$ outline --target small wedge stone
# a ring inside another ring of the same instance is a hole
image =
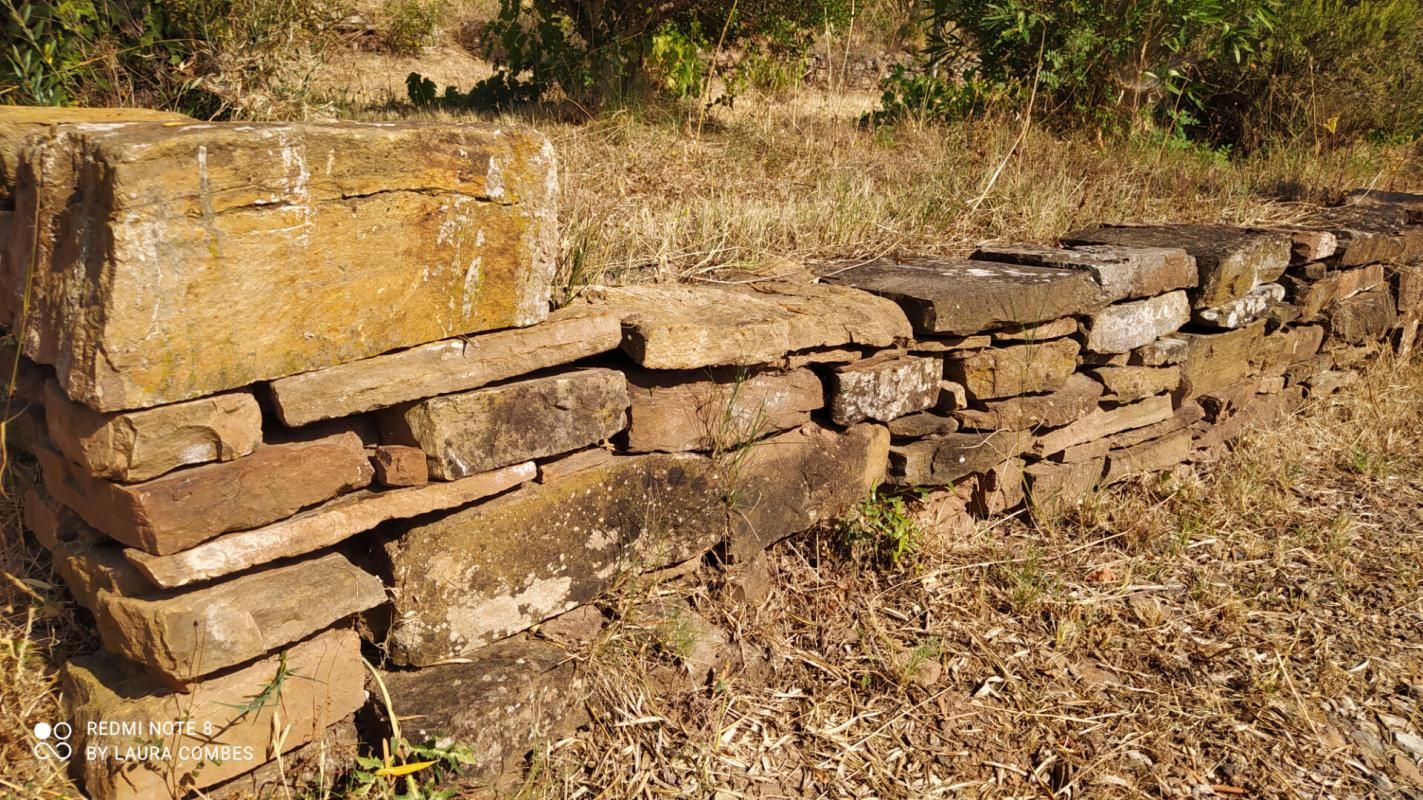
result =
[[[381,445],[374,448],[372,461],[376,483],[390,487],[400,487],[419,486],[428,483],[429,477],[426,454],[420,448],[398,445]]]

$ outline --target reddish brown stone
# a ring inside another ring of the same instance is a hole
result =
[[[375,480],[382,485],[393,487],[403,487],[424,485],[428,482],[429,476],[426,456],[424,452],[416,447],[397,445],[382,445],[375,448],[372,458]]]

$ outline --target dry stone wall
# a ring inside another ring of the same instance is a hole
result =
[[[1412,348],[1423,313],[1423,195],[1367,194],[1276,231],[1197,225],[1111,225],[1073,233],[1061,246],[991,244],[968,258],[819,263],[800,276],[740,285],[596,287],[552,311],[556,166],[549,144],[535,132],[446,124],[253,125],[133,120],[128,112],[72,112],[41,125],[32,112],[1,111],[3,272],[0,288],[17,373],[6,431],[12,450],[32,453],[39,477],[23,487],[25,523],[94,625],[103,649],[64,668],[65,695],[75,727],[75,773],[94,798],[146,798],[249,789],[275,760],[350,739],[354,714],[377,726],[388,711],[360,659],[376,662],[396,713],[418,714],[406,735],[475,743],[480,780],[515,764],[536,743],[582,723],[583,679],[550,632],[584,635],[600,618],[590,604],[623,577],[705,559],[748,570],[772,542],[834,519],[882,483],[961,491],[977,514],[1056,513],[1102,485],[1207,457],[1244,430],[1346,386],[1381,347]]]

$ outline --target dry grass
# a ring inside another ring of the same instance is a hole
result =
[[[597,687],[595,727],[543,755],[529,797],[1200,797],[1336,798],[1423,796],[1417,758],[1392,745],[1393,731],[1423,732],[1423,366],[1386,363],[1374,368],[1359,394],[1311,407],[1273,430],[1252,432],[1227,459],[1197,472],[1113,488],[1058,525],[1036,526],[1019,518],[964,529],[935,522],[936,501],[919,508],[925,536],[913,566],[893,572],[872,569],[848,556],[832,531],[794,538],[771,551],[778,581],[769,602],[732,604],[715,588],[695,591],[695,608],[731,634],[734,664],[706,688],[668,680],[670,648],[643,624],[614,625],[587,657]],[[623,615],[640,600],[624,598],[612,604]]]

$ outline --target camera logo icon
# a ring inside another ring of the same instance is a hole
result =
[[[37,759],[66,761],[70,759],[73,753],[73,747],[69,740],[72,735],[72,726],[66,722],[61,722],[53,725],[46,722],[41,722],[34,725],[33,732],[36,741],[32,747],[32,752]]]

